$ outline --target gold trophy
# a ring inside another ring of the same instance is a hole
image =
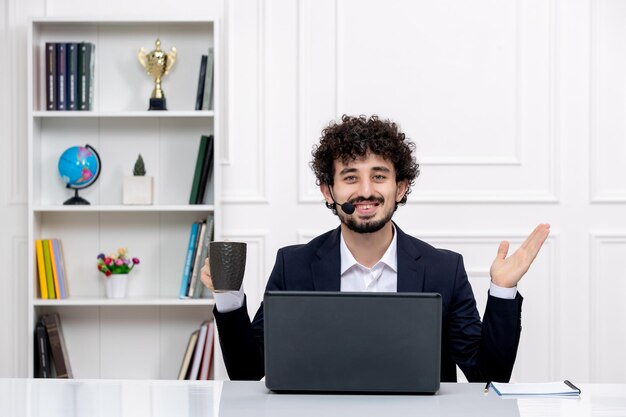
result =
[[[155,43],[156,48],[148,53],[142,47],[138,54],[138,59],[149,75],[155,78],[155,85],[150,98],[149,110],[167,110],[166,105],[166,101],[164,93],[161,87],[161,78],[166,75],[175,62],[177,53],[175,48],[172,48],[171,52],[167,53],[161,50],[161,43],[158,38]]]

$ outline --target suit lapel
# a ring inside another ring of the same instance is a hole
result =
[[[314,287],[315,291],[340,291],[340,251],[339,247],[340,243],[340,226],[330,234],[328,238],[320,247],[316,252],[318,259],[311,264]]]
[[[413,240],[407,235],[396,225],[397,239],[397,265],[398,269],[397,282],[397,292],[424,292],[424,278],[425,274],[423,262],[419,262],[421,255]]]

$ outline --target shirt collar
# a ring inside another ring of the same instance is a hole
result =
[[[391,243],[382,257],[376,264],[383,263],[389,267],[395,272],[397,272],[397,232],[395,226],[392,221],[393,235]],[[341,267],[340,271],[342,275],[349,269],[358,263],[348,248],[342,233],[340,235],[340,247]]]

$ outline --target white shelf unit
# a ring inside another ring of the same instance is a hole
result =
[[[28,275],[30,281],[28,299],[29,376],[34,376],[34,325],[41,314],[56,312],[60,314],[74,378],[101,378],[176,379],[190,333],[199,327],[203,320],[211,318],[213,299],[181,300],[178,295],[192,221],[214,215],[215,238],[220,237],[219,189],[220,167],[218,161],[221,126],[221,83],[219,22],[213,19],[145,20],[116,19],[103,21],[75,18],[43,18],[31,20],[28,35],[28,52],[29,258]],[[94,107],[93,111],[45,111],[44,48],[46,42],[83,42],[92,42],[96,45]],[[67,147],[87,144],[94,146],[102,161],[101,175],[95,184],[78,193],[91,202],[90,206],[64,206],[63,202],[74,193],[64,187],[57,169],[58,158]],[[45,300],[40,298],[34,241],[41,238],[60,238],[63,245],[70,297],[62,300]],[[106,299],[102,275],[96,269],[96,254],[114,252],[119,247],[125,247],[142,262],[129,276],[128,297],[120,300]],[[177,48],[177,61],[163,81],[168,111],[146,111],[154,82],[144,71],[137,59],[139,49],[153,50],[158,37],[164,51]],[[155,204],[148,206],[126,206],[122,204],[122,184],[124,175],[131,175],[138,153],[143,157],[148,175],[155,177]],[[188,205],[200,138],[203,134],[215,136],[213,174],[206,191],[206,205]],[[207,53],[209,47],[214,47],[214,111],[194,111],[201,54]]]

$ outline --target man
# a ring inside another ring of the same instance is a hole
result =
[[[529,268],[549,233],[549,224],[540,224],[515,253],[507,257],[509,244],[505,240],[501,243],[490,271],[492,284],[482,324],[461,256],[451,251],[437,249],[405,233],[390,220],[398,206],[405,203],[420,169],[413,155],[414,144],[408,141],[395,123],[380,120],[376,117],[352,117],[343,115],[341,123],[331,123],[323,132],[319,145],[314,149],[312,166],[327,206],[338,216],[341,223],[339,227],[314,239],[306,245],[295,245],[280,249],[266,290],[433,292],[442,294],[443,313],[442,330],[441,380],[445,382],[456,381],[456,364],[470,381],[509,381],[519,343],[522,296],[516,292],[516,285]],[[258,311],[252,323],[248,317],[243,290],[227,293],[216,293],[214,316],[220,332],[220,341],[227,370],[231,379],[259,379],[264,376],[263,327],[263,305]],[[213,288],[208,265],[206,261],[202,271],[202,280],[209,288]]]

